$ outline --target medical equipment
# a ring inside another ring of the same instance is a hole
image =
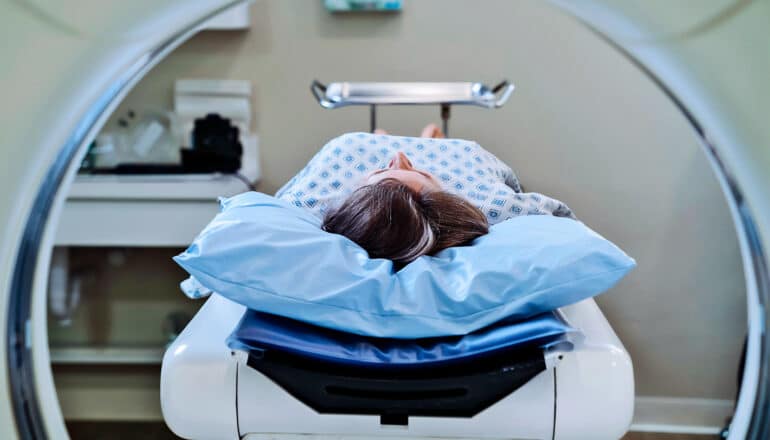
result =
[[[621,437],[631,420],[634,390],[631,359],[592,299],[562,309],[567,323],[581,331],[584,339],[575,343],[574,350],[556,345],[551,349],[507,353],[510,365],[499,367],[513,375],[519,375],[519,387],[488,398],[482,410],[461,412],[458,407],[472,387],[469,378],[491,367],[479,357],[469,357],[464,375],[431,367],[411,372],[413,384],[405,378],[393,393],[373,388],[367,377],[377,384],[387,383],[388,370],[364,368],[346,372],[360,378],[346,382],[334,376],[345,372],[337,363],[335,368],[308,361],[307,355],[292,359],[279,359],[269,371],[281,377],[267,376],[269,366],[259,365],[261,353],[231,349],[223,342],[235,330],[246,311],[244,307],[215,294],[208,300],[163,357],[161,400],[166,423],[178,435],[190,439],[257,438],[261,435],[304,434],[369,437],[379,435],[455,438],[505,438],[608,439]],[[317,410],[299,400],[308,394],[321,393],[320,402],[341,405],[328,410]],[[432,408],[426,415],[413,415],[403,401]],[[304,381],[311,381],[304,386],[287,374],[301,375]],[[438,383],[420,382],[414,378],[436,378]],[[454,408],[462,415],[450,417]]]
[[[230,173],[235,172],[255,182],[261,174],[257,137],[251,130],[252,118],[252,86],[250,81],[244,80],[200,79],[179,79],[174,82],[173,107],[178,121],[176,134],[182,146],[182,167],[186,172],[203,173],[216,171]],[[218,129],[206,115],[214,114],[225,121],[216,123],[223,126]]]
[[[49,277],[49,313],[58,321],[59,325],[67,326],[71,323],[72,315],[78,306],[80,301],[82,280],[80,276],[75,275],[70,278],[69,253],[69,249],[65,247],[59,247],[54,250],[51,261],[51,269]]]
[[[229,119],[223,118],[215,113],[209,113],[205,117],[196,118],[191,138],[191,148],[182,148],[182,167],[185,171],[202,173],[213,172],[222,172],[233,173],[241,168],[241,157],[243,150],[238,127],[233,125]]]
[[[74,167],[110,112],[140,78],[163,57],[205,24],[206,20],[240,2],[231,1],[191,2],[133,2],[131,10],[90,2],[90,14],[67,14],[61,10],[32,9],[10,2],[2,17],[8,38],[22,43],[35,40],[39,50],[52,56],[28,58],[27,69],[10,70],[4,84],[3,129],[7,158],[18,167],[8,167],[2,175],[7,191],[2,197],[3,229],[0,279],[7,288],[0,297],[8,322],[3,328],[4,354],[0,359],[8,379],[0,383],[0,418],[0,438],[65,438],[66,434],[51,378],[45,327],[45,280],[52,237]],[[635,62],[680,108],[701,140],[731,206],[744,260],[749,322],[746,367],[740,397],[730,438],[767,439],[768,425],[768,351],[767,325],[768,271],[763,249],[770,247],[767,144],[767,73],[766,26],[770,3],[761,1],[705,2],[695,9],[665,3],[612,2],[557,2],[580,17]],[[18,46],[5,45],[3,59],[19,59]],[[40,20],[41,11],[51,20]]]
[[[370,109],[370,131],[377,129],[376,116],[377,105],[439,105],[443,134],[448,135],[448,123],[452,105],[470,105],[488,108],[498,108],[504,106],[514,89],[514,85],[505,80],[492,87],[488,87],[480,83],[460,82],[435,83],[431,82],[361,82],[337,82],[325,85],[315,79],[311,85],[311,93],[323,108],[332,109],[354,105],[368,105]]]
[[[389,12],[400,11],[402,7],[402,0],[324,0],[324,4],[327,10],[331,12],[367,11],[374,11]]]
[[[510,312],[484,322],[485,313],[473,307],[477,299],[487,311],[501,312],[518,303],[511,298],[496,302],[489,299],[513,287],[537,290],[522,295],[522,309],[542,305],[538,313],[588,297],[576,295],[582,282],[596,278],[593,270],[612,260],[606,272],[621,276],[634,265],[633,260],[593,232],[586,236],[608,246],[606,254],[591,263],[565,249],[588,249],[593,247],[562,239],[570,233],[538,230],[551,222],[563,226],[584,226],[572,220],[536,216],[516,218],[495,226],[489,234],[447,256],[477,250],[480,255],[447,264],[447,274],[438,267],[420,273],[420,268],[448,257],[422,258],[399,270],[400,282],[382,281],[394,278],[390,264],[366,258],[366,252],[335,259],[336,254],[351,247],[344,238],[320,230],[315,216],[260,193],[247,193],[222,201],[223,210],[176,261],[207,287],[224,295],[214,295],[167,351],[162,367],[161,400],[165,421],[177,434],[187,438],[216,438],[236,435],[321,433],[337,435],[379,435],[396,425],[408,430],[409,435],[458,437],[456,422],[463,419],[462,437],[479,438],[496,436],[570,439],[619,437],[627,430],[633,411],[633,375],[630,357],[592,300],[583,301],[567,319],[567,324],[575,320],[584,342],[564,344],[553,331],[553,320]],[[492,274],[515,273],[517,277],[491,283],[489,288],[472,276],[477,260],[488,266],[517,258],[484,260],[486,256],[506,254],[511,249],[526,249],[522,254],[539,262],[522,268],[490,269]],[[603,422],[592,424],[562,413],[580,405],[569,393],[559,401],[556,389],[604,390],[596,394],[595,403],[586,418]],[[381,84],[378,102],[407,104],[434,100],[464,102],[445,94],[427,98],[414,83],[408,93],[418,98],[411,102],[406,93],[390,97],[386,91],[402,89]],[[464,337],[442,338],[462,331],[434,332],[465,321],[491,324]],[[539,244],[553,237],[558,241],[549,251],[534,251],[535,243],[496,243],[518,234]],[[345,289],[335,283],[335,272],[352,277],[349,302],[338,300]],[[203,371],[226,371],[237,370],[236,376],[214,374],[206,386],[191,387]],[[590,274],[572,266],[564,272],[547,266],[549,262],[585,262]],[[556,285],[529,279],[527,274],[561,274]],[[247,311],[224,298],[299,321]],[[186,404],[207,399],[219,408],[236,408],[235,413],[215,412],[212,407]],[[538,296],[546,291],[571,300],[552,305]],[[220,338],[231,332],[228,345],[237,355],[221,356],[228,351]],[[276,417],[275,406],[291,408],[286,418]],[[618,281],[613,277],[611,283],[589,291],[596,295]],[[236,421],[234,427],[216,423],[225,418]],[[294,271],[303,272],[305,282],[296,282]],[[421,339],[384,339],[361,334]],[[306,415],[303,426],[294,421],[297,414]],[[340,244],[324,245],[322,239],[340,240]],[[361,150],[372,147],[364,134]],[[426,330],[412,323],[427,320]],[[592,371],[590,376],[579,376],[578,371]],[[561,371],[560,361],[566,361],[566,372]],[[447,315],[430,313],[435,307]],[[235,394],[218,392],[235,388]],[[408,280],[412,268],[418,275]],[[566,282],[574,275],[577,284]],[[534,223],[534,232],[524,225]],[[290,269],[280,269],[285,261]],[[570,257],[557,257],[563,251]]]
[[[83,174],[105,172],[113,172],[126,164],[133,164],[137,166],[147,166],[154,165],[173,166],[179,163],[179,149],[172,133],[174,131],[175,117],[173,113],[164,111],[146,109],[139,112],[132,110],[127,111],[125,115],[119,117],[113,127],[100,133],[90,147],[88,152],[81,165],[79,172]]]
[[[253,143],[254,136],[250,134],[251,112],[251,85],[249,81],[227,80],[190,80],[185,79],[174,82],[174,112],[144,112],[139,117],[134,110],[129,110],[126,116],[118,119],[117,127],[110,131],[101,133],[84,161],[89,166],[81,166],[81,171],[93,174],[183,174],[238,173],[242,167],[243,143]],[[249,168],[254,160],[259,158],[249,154]]]

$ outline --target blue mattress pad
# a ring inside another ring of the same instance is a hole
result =
[[[544,347],[568,341],[569,336],[580,332],[569,326],[557,312],[543,313],[523,321],[506,319],[463,336],[436,337],[411,340],[369,337],[316,326],[295,320],[252,310],[247,310],[240,322],[228,338],[227,343],[230,348],[257,354],[272,350],[317,361],[328,362],[351,366],[384,367],[436,366],[436,364],[455,363],[512,350],[535,347]]]

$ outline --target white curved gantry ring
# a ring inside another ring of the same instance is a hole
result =
[[[745,372],[730,438],[769,439],[770,398],[769,394],[770,341],[767,337],[770,290],[767,262],[763,250],[770,241],[770,198],[766,195],[770,188],[758,188],[763,181],[755,169],[744,166],[747,160],[760,158],[756,165],[760,170],[770,159],[756,152],[769,147],[768,136],[764,134],[735,139],[723,135],[731,130],[728,123],[720,123],[720,112],[709,112],[709,104],[725,104],[716,96],[704,103],[697,100],[698,86],[709,86],[695,77],[688,77],[673,60],[686,53],[687,37],[698,37],[702,29],[666,42],[683,43],[679,45],[636,44],[640,40],[616,38],[614,25],[649,18],[638,12],[645,7],[636,2],[618,1],[609,6],[591,0],[576,2],[555,0],[557,4],[577,16],[629,58],[658,85],[688,119],[704,148],[731,208],[742,253],[746,279],[749,328]],[[19,438],[40,439],[66,434],[60,412],[40,404],[46,394],[55,396],[48,358],[47,337],[44,332],[34,332],[31,326],[45,320],[44,307],[41,312],[34,295],[45,295],[44,277],[41,285],[41,273],[46,273],[51,244],[50,236],[79,161],[108,116],[127,93],[149,70],[180,44],[194,34],[206,20],[246,0],[210,0],[191,7],[182,0],[166,0],[164,6],[184,16],[174,21],[178,30],[151,36],[147,51],[125,55],[123,59],[131,68],[114,67],[113,80],[103,85],[76,122],[70,126],[68,138],[49,157],[48,165],[40,184],[26,206],[19,210],[28,214],[10,260],[14,263],[9,286],[7,336],[3,342],[8,367],[6,371],[16,433]],[[745,14],[746,7],[766,18],[770,15],[770,2],[739,0],[724,9],[731,15]],[[756,64],[767,62],[770,51],[760,45]],[[750,122],[741,128],[746,132],[762,128]],[[0,434],[14,434],[13,428],[0,428]],[[716,20],[708,26],[725,25],[724,20]],[[159,9],[148,8],[147,19]],[[765,174],[770,176],[770,167],[764,167]]]

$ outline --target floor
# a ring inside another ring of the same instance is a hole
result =
[[[73,440],[132,440],[136,439],[151,440],[174,440],[179,438],[169,431],[163,423],[156,422],[138,423],[82,422],[72,422],[67,424],[70,435]],[[717,440],[718,436],[712,436],[677,434],[665,434],[633,432],[624,436],[622,440]]]

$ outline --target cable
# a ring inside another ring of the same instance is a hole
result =
[[[236,172],[232,175],[235,177],[246,185],[250,191],[256,191],[256,188],[253,182],[248,179],[248,178],[239,172]]]

